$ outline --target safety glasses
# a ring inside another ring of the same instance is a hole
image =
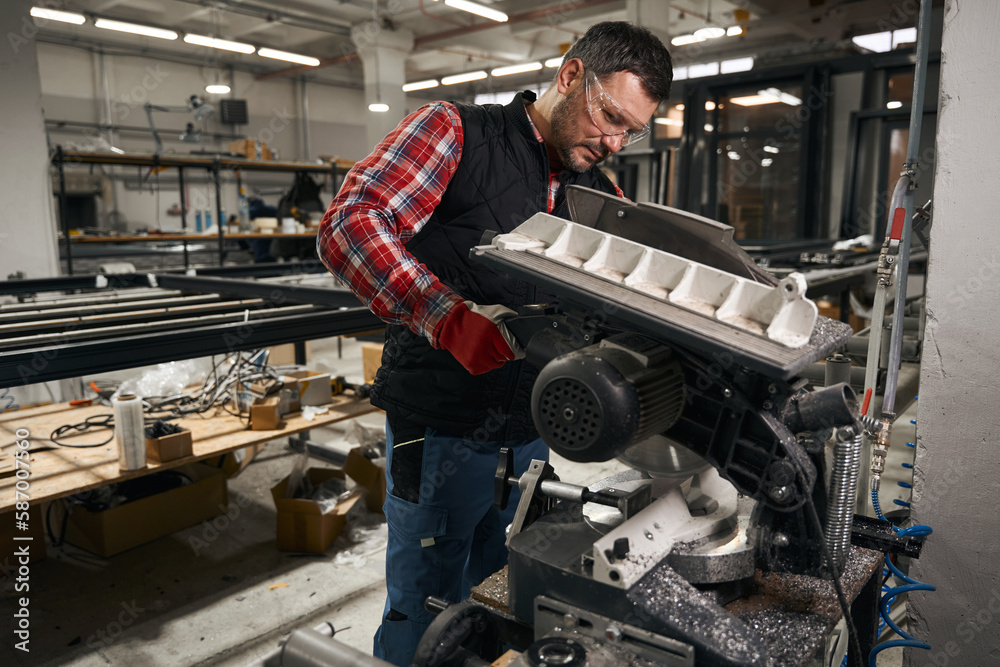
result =
[[[585,75],[585,82],[589,116],[593,123],[606,136],[620,136],[622,147],[628,146],[648,136],[650,132],[650,126],[642,122],[626,110],[606,92],[597,77],[593,73],[588,71]]]

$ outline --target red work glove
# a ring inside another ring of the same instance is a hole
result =
[[[513,310],[500,306],[480,306],[468,301],[457,305],[447,316],[442,324],[438,338],[439,346],[449,351],[472,375],[482,374],[501,367],[504,363],[524,356],[524,352],[507,330],[502,320],[515,314]]]

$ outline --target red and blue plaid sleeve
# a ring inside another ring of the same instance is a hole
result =
[[[437,333],[444,318],[462,298],[442,283],[404,247],[404,243],[418,233],[438,204],[461,159],[463,129],[457,108],[450,103],[436,102],[423,107],[408,116],[384,138],[368,157],[353,166],[324,217],[317,238],[318,255],[326,267],[341,280],[378,316],[386,322],[405,324],[414,332],[425,336],[437,348]]]

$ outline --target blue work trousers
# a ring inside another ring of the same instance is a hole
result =
[[[483,442],[447,436],[428,428],[420,439],[409,434],[407,442],[396,442],[391,429],[387,423],[387,475],[388,493],[384,508],[388,529],[386,564],[387,600],[381,625],[374,638],[374,655],[400,667],[409,666],[420,638],[435,616],[424,609],[424,600],[431,595],[457,602],[467,598],[471,588],[502,568],[507,562],[505,528],[512,520],[521,494],[513,488],[506,511],[499,511],[493,507],[494,479],[501,447],[510,445],[514,449],[515,474],[519,476],[527,470],[532,459],[548,460],[548,449],[541,440],[512,442]],[[394,451],[402,462],[404,454],[413,475],[406,491],[396,489],[392,476]],[[422,456],[417,450],[403,451],[405,447],[423,446]]]

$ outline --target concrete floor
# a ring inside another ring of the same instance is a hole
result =
[[[269,489],[288,474],[297,455],[284,439],[272,441],[241,474],[228,482],[231,505],[240,499],[239,514],[217,532],[203,523],[105,560],[72,546],[49,547],[47,558],[31,565],[31,654],[15,651],[6,639],[0,647],[0,665],[147,666],[204,665],[240,667],[273,650],[289,631],[330,621],[338,630],[337,639],[368,653],[384,606],[385,524],[381,515],[366,513],[359,503],[345,531],[328,551],[319,557],[278,552],[275,541],[275,512]],[[310,350],[312,365],[357,380],[361,377],[360,343],[345,338],[342,358],[338,358],[335,339],[312,342]],[[577,464],[553,457],[553,462],[563,481],[588,484],[624,468],[620,463]],[[311,432],[312,439],[346,453],[353,445],[348,439],[352,421]],[[0,580],[0,599],[6,609],[14,607],[13,579]],[[878,662],[881,667],[901,664],[901,648],[885,652]],[[378,429],[383,424],[380,412],[360,418],[359,422]],[[313,467],[330,467],[324,461],[312,459]]]

